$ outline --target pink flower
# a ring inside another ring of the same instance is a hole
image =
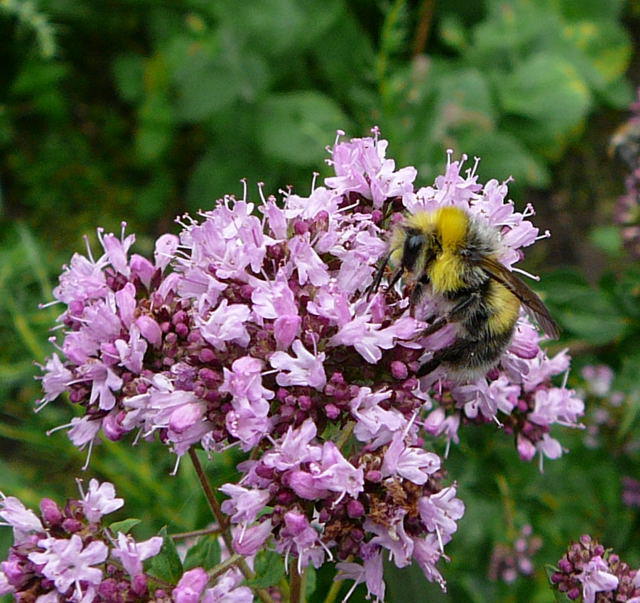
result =
[[[60,593],[65,593],[71,586],[75,584],[75,594],[78,600],[81,598],[82,590],[80,581],[95,585],[100,583],[103,577],[102,570],[91,566],[101,564],[107,559],[108,547],[101,541],[92,541],[84,547],[81,537],[74,533],[69,540],[63,539],[47,538],[39,541],[38,545],[46,550],[42,552],[33,552],[28,555],[30,561],[43,566],[41,572],[54,583]]]
[[[174,256],[179,244],[179,238],[175,235],[169,234],[165,234],[156,239],[154,254],[155,266],[163,271]]]
[[[332,161],[336,175],[325,180],[328,187],[336,189],[340,193],[351,191],[359,193],[365,197],[372,200],[374,208],[380,208],[385,200],[390,197],[401,196],[412,191],[417,172],[415,168],[408,167],[395,171],[395,162],[390,159],[385,159],[386,149],[388,145],[387,140],[379,140],[375,138],[354,139],[343,143],[336,143],[332,150]]]
[[[350,562],[341,562],[337,564],[338,573],[334,580],[343,580],[347,579],[354,580],[354,584],[350,592],[352,592],[358,584],[364,582],[367,587],[367,598],[374,596],[379,601],[384,601],[385,589],[385,584],[383,578],[383,562],[381,553],[377,553],[364,561],[363,565]]]
[[[393,347],[396,339],[403,339],[411,337],[416,331],[417,323],[414,319],[407,317],[401,318],[392,326],[383,329],[379,324],[368,322],[371,317],[364,315],[354,316],[351,321],[343,325],[338,332],[330,339],[329,344],[333,346],[344,345],[353,346],[365,360],[371,363],[377,363],[381,358],[383,349],[389,349]]]
[[[390,441],[394,433],[403,429],[407,422],[404,416],[396,409],[386,410],[380,406],[380,402],[389,399],[392,394],[392,391],[383,391],[373,392],[367,387],[361,387],[356,397],[351,400],[349,404],[352,415],[357,421],[354,431],[355,436],[362,442],[370,442],[373,449]]]
[[[219,577],[215,586],[206,590],[202,598],[202,603],[250,603],[254,600],[252,590],[246,586],[240,586],[244,580],[243,576],[237,568],[232,568]]]
[[[19,499],[11,496],[7,497],[0,493],[1,500],[0,503],[0,517],[7,523],[1,524],[13,527],[14,543],[19,544],[28,539],[31,534],[36,533],[44,533],[44,528],[40,520],[31,510],[27,509]]]
[[[88,520],[93,523],[99,522],[103,515],[109,514],[123,506],[124,502],[123,498],[116,498],[114,485],[106,481],[101,484],[95,479],[91,479],[89,485],[89,489],[87,493],[82,495],[82,500],[81,502],[84,513]]]
[[[219,488],[225,494],[231,498],[222,502],[222,511],[231,516],[231,520],[235,523],[251,523],[255,521],[258,513],[263,509],[271,497],[270,492],[253,489],[250,490],[234,484],[225,484]]]
[[[54,400],[62,393],[66,390],[67,385],[72,379],[72,373],[64,366],[55,352],[47,361],[44,368],[46,372],[42,379],[43,388],[45,393],[43,400],[47,402]]]
[[[176,603],[198,603],[209,579],[206,571],[200,567],[196,567],[184,573],[180,579],[176,587],[172,592],[172,600]]]
[[[233,548],[235,552],[247,556],[251,556],[256,554],[263,546],[267,539],[271,536],[272,530],[272,523],[270,519],[248,528],[243,527],[239,528],[237,527],[233,529]]]
[[[317,434],[317,427],[312,419],[307,419],[301,426],[296,429],[290,427],[277,445],[274,450],[266,452],[262,460],[265,465],[283,471],[298,466],[299,464],[319,460],[321,455],[321,450],[319,446],[312,446],[310,444]]]
[[[332,441],[327,441],[323,444],[320,462],[310,464],[310,470],[313,476],[313,483],[316,488],[329,490],[341,494],[340,498],[345,494],[355,498],[364,488],[363,468],[356,468],[344,458],[340,451]]]
[[[121,562],[124,568],[133,579],[144,572],[142,562],[143,561],[157,555],[162,547],[163,541],[162,537],[154,537],[142,542],[136,542],[129,536],[119,532],[117,544],[112,551],[112,555]]]
[[[447,542],[452,534],[457,530],[457,526],[456,521],[462,517],[465,509],[464,504],[461,500],[455,497],[457,488],[455,485],[443,489],[439,492],[430,496],[422,497],[419,502],[420,517],[429,531],[438,533],[441,540]]]
[[[318,531],[311,526],[305,516],[295,511],[288,511],[284,516],[284,528],[281,530],[279,539],[276,546],[277,551],[283,553],[294,552],[298,557],[298,570],[300,571],[311,563],[317,568],[321,566],[324,560],[325,552],[320,543]]]
[[[128,251],[135,241],[135,235],[130,235],[124,238],[124,228],[125,224],[123,222],[123,233],[119,240],[115,235],[111,233],[104,235],[102,229],[98,229],[98,237],[105,251],[107,257],[111,265],[119,272],[125,276],[129,276],[130,272],[127,256]]]
[[[436,472],[440,467],[440,459],[436,454],[427,452],[419,448],[407,446],[403,439],[402,433],[397,432],[392,443],[386,451],[382,467],[382,473],[384,477],[397,474],[419,485],[425,484],[430,475]]]
[[[263,362],[259,359],[248,356],[243,356],[232,363],[231,370],[224,368],[224,380],[218,391],[230,393],[235,398],[246,398],[252,402],[273,399],[274,393],[262,386],[262,376]]]
[[[613,370],[609,367],[605,365],[588,365],[583,368],[581,373],[588,385],[592,393],[598,396],[604,396],[610,392],[614,376]]]
[[[233,304],[229,305],[227,300],[223,299],[215,310],[211,312],[206,320],[200,319],[200,327],[202,335],[206,341],[213,345],[216,349],[223,350],[227,341],[237,343],[245,348],[249,341],[249,335],[244,324],[250,318],[250,311],[247,306],[239,304]]]
[[[303,236],[296,236],[289,240],[288,245],[291,255],[291,259],[297,271],[299,284],[303,285],[308,282],[316,286],[326,285],[329,281],[329,276],[327,267],[314,250],[310,243],[308,234]]]
[[[414,539],[414,547],[413,556],[422,570],[428,581],[438,583],[443,591],[446,592],[446,587],[444,578],[436,568],[436,564],[442,555],[442,550],[435,534],[429,534],[424,538],[418,538]]]
[[[67,304],[77,301],[82,302],[100,297],[107,290],[106,281],[103,270],[107,263],[106,257],[101,258],[96,262],[93,258],[89,259],[79,254],[74,254],[69,266],[64,266],[63,271],[59,279],[59,284],[53,291],[54,298]]]
[[[272,354],[269,360],[270,364],[276,369],[280,370],[276,378],[276,382],[282,386],[303,385],[307,385],[321,391],[326,383],[326,376],[324,371],[323,362],[327,355],[323,352],[316,355],[310,353],[304,346],[300,340],[295,340],[292,346],[295,357],[291,356],[284,352],[279,351]]]
[[[396,515],[391,520],[387,526],[383,526],[369,519],[364,522],[364,528],[376,535],[371,539],[370,544],[376,544],[388,549],[390,558],[392,558],[395,565],[399,568],[405,567],[410,564],[414,548],[414,539],[406,533],[404,525],[404,519],[407,511],[403,509],[396,512]]]
[[[584,603],[594,603],[596,594],[600,592],[612,591],[618,587],[618,578],[608,571],[609,567],[605,561],[599,556],[595,556],[587,563],[583,566],[582,573],[576,577],[583,585],[583,593]]]

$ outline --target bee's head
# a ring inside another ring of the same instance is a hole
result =
[[[469,223],[469,216],[462,210],[455,207],[446,207],[430,212],[418,212],[408,217],[397,232],[392,243],[394,249],[395,263],[401,264],[404,269],[412,273],[422,273],[432,261],[436,260],[442,252],[457,249],[464,243]]]
[[[413,272],[417,269],[422,268],[427,264],[429,260],[434,259],[439,251],[435,231],[431,228],[428,230],[420,230],[410,227],[405,227],[404,240],[401,259],[402,265],[408,272]]]

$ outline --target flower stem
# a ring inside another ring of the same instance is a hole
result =
[[[331,587],[324,600],[324,603],[334,603],[338,595],[343,584],[343,580],[337,580],[333,582]]]
[[[298,571],[297,564],[297,559],[293,559],[290,565],[290,603],[303,603],[302,582],[301,576]]]
[[[216,578],[227,570],[231,567],[238,564],[243,558],[241,554],[235,553],[227,559],[214,567],[207,572],[210,578]]]
[[[220,527],[222,537],[228,550],[233,557],[235,553],[233,549],[233,545],[232,538],[227,519],[222,511],[204,471],[196,452],[194,448],[189,448],[189,455],[201,485],[210,508]],[[255,577],[254,572],[248,566],[244,558],[240,557],[237,564],[242,573],[248,581]],[[269,594],[263,589],[255,589],[256,595],[265,603],[274,603]]]
[[[172,534],[171,533],[170,537],[175,540],[179,540],[198,536],[205,535],[214,535],[221,534],[222,530],[217,526],[212,526],[214,527]]]

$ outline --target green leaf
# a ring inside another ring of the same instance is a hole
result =
[[[260,108],[260,120],[258,128],[258,141],[265,155],[296,165],[313,165],[321,161],[325,154],[324,147],[331,139],[336,129],[349,129],[349,121],[340,108],[333,100],[319,92],[311,90],[271,95]]]
[[[597,290],[587,290],[571,298],[571,304],[564,308],[559,315],[561,324],[578,336],[595,345],[601,345],[616,340],[625,332],[625,323],[616,306],[610,302],[604,294]]]
[[[440,36],[447,45],[456,50],[461,51],[468,47],[467,31],[466,31],[460,18],[455,14],[447,14],[443,16],[440,26]]]
[[[184,563],[184,569],[185,571],[198,567],[208,570],[220,563],[221,550],[217,535],[204,535],[199,539],[197,543],[188,550]]]
[[[522,185],[526,184],[541,187],[549,183],[549,173],[544,163],[520,142],[516,136],[506,132],[495,131],[471,136],[461,141],[460,150],[465,149],[470,156],[481,156],[479,171],[484,177],[502,180],[512,176],[516,183]]]
[[[128,54],[116,58],[113,66],[113,70],[117,88],[122,98],[129,102],[137,102],[143,97],[144,91],[144,75],[145,67],[143,58],[140,55]]]
[[[172,107],[166,95],[162,92],[157,92],[147,97],[140,107],[139,114],[140,124],[136,136],[136,150],[140,159],[146,163],[150,163],[159,159],[168,148],[172,140],[174,124]]]
[[[619,226],[611,225],[602,225],[594,228],[591,232],[589,238],[594,245],[609,255],[614,256],[619,256],[623,249]]]
[[[306,598],[309,599],[313,594],[317,586],[317,572],[315,568],[310,564],[305,570],[305,575],[306,591],[305,589]]]
[[[586,115],[591,105],[591,92],[574,66],[557,55],[540,52],[530,56],[519,65],[499,89],[500,100],[505,111],[531,118],[539,122],[542,127],[548,130],[559,131],[567,130],[577,125]]]
[[[545,301],[553,302],[555,304],[571,304],[573,300],[576,296],[583,295],[590,287],[587,281],[580,273],[575,270],[569,269],[559,269],[552,272],[546,273],[536,288],[541,289],[545,294]]]
[[[247,585],[253,588],[265,588],[275,585],[281,580],[285,573],[284,559],[281,555],[273,551],[262,551],[256,558],[254,570],[256,574],[255,578],[247,582]]]
[[[158,534],[163,538],[163,545],[159,554],[151,559],[149,565],[150,573],[164,580],[173,584],[177,583],[183,573],[183,567],[174,542],[170,536],[168,536],[166,527],[163,527]]]
[[[627,69],[632,53],[632,49],[628,34],[619,24],[612,21],[584,21],[568,24],[563,29],[563,36],[581,52],[599,79],[592,82],[599,88],[604,88],[622,76]]]
[[[135,526],[141,522],[141,520],[134,518],[129,518],[124,520],[115,522],[109,525],[109,529],[114,533],[121,532],[124,534],[126,534]]]

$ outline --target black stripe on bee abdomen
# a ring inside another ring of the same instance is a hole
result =
[[[487,302],[489,290],[492,282],[488,279],[478,287],[462,288],[445,294],[445,298],[452,302],[458,302],[466,298],[475,297],[467,307],[462,311],[460,316],[453,317],[454,321],[459,322],[472,337],[475,334],[481,335],[486,326],[487,322],[493,311],[489,306]]]
[[[489,335],[486,329],[478,339],[459,338],[450,346],[440,351],[435,355],[439,360],[453,368],[474,369],[485,367],[488,369],[496,363],[511,341],[513,329],[501,333]]]

